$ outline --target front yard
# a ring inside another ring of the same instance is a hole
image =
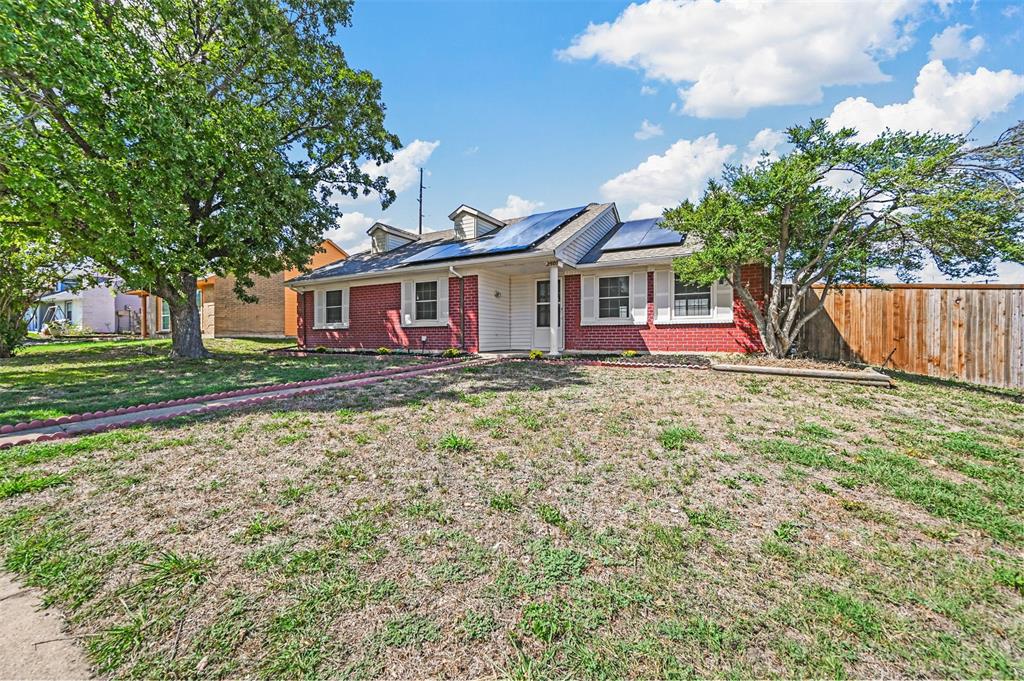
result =
[[[901,380],[893,392],[842,384],[679,370],[603,368],[519,363],[475,368],[200,417],[0,452],[0,549],[6,569],[44,590],[49,603],[63,611],[100,673],[117,676],[598,677],[904,676],[1011,677],[1024,675],[1024,405],[1014,396],[942,384]]]
[[[0,361],[0,425],[185,397],[251,386],[319,378],[340,373],[367,370],[396,362],[417,361],[409,357],[402,358],[349,355],[319,355],[309,358],[269,355],[265,351],[295,344],[288,340],[242,339],[208,339],[203,342],[214,355],[214,359],[178,362],[169,360],[170,340],[50,343],[26,346],[12,359]]]

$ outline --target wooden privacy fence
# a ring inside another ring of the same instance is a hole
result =
[[[806,325],[801,340],[804,349],[812,356],[824,359],[858,362],[936,377],[949,378],[1000,387],[1024,388],[1024,285],[919,284],[900,284],[887,287],[854,286],[829,293],[823,311]],[[823,290],[817,287],[801,303],[808,310],[819,301]]]

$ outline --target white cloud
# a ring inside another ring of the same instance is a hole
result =
[[[787,142],[787,137],[786,133],[769,128],[764,128],[757,133],[747,145],[745,154],[741,164],[746,165],[751,165],[757,163],[760,159],[763,152],[767,152],[769,159],[776,160],[779,158],[778,147]]]
[[[995,263],[995,275],[990,277],[978,276],[962,279],[953,279],[945,276],[938,268],[933,259],[928,258],[921,270],[915,272],[915,280],[925,283],[1002,283],[1017,284],[1024,281],[1024,265],[1018,263],[999,261]],[[887,283],[896,283],[900,281],[895,270],[891,269],[878,269],[871,273]]]
[[[476,155],[479,151],[480,147],[478,145],[474,145],[466,148],[463,152],[464,155],[469,156]]]
[[[1024,5],[1006,5],[1001,12],[1004,17],[1011,19],[1016,17],[1024,13]]]
[[[848,98],[836,105],[828,119],[829,126],[834,129],[845,126],[856,128],[860,132],[859,139],[864,140],[872,139],[886,129],[913,131],[932,131],[940,133],[965,133],[976,123],[1005,110],[1014,99],[1024,92],[1024,75],[1017,74],[1007,69],[996,72],[980,67],[973,73],[951,74],[941,61],[935,60],[925,65],[919,73],[912,97],[908,102],[878,106],[863,97]]]
[[[597,59],[601,62],[641,70],[646,78],[682,85],[678,91],[685,113],[701,117],[740,116],[758,106],[817,103],[822,99],[822,87],[880,82],[889,79],[879,68],[879,60],[904,50],[910,46],[913,17],[924,0],[869,0],[815,4],[812,11],[806,3],[777,0],[754,3],[743,0],[653,0],[631,4],[611,23],[591,24],[558,54],[565,60]]]
[[[440,141],[425,141],[417,139],[394,153],[392,161],[378,166],[375,162],[364,163],[360,169],[372,177],[383,176],[388,177],[388,187],[397,193],[418,185],[419,175],[419,168],[425,165],[435,150],[440,145]],[[353,203],[359,201],[371,200],[376,197],[361,197],[355,200],[345,196],[341,203]]]
[[[521,217],[533,214],[538,209],[544,206],[544,202],[538,201],[532,201],[513,194],[509,194],[504,205],[493,209],[488,213],[494,217],[503,220],[515,217]]]
[[[659,136],[663,134],[663,130],[660,125],[651,123],[646,119],[644,119],[641,124],[640,128],[634,134],[635,139],[640,140],[647,140]]]
[[[708,180],[720,172],[724,163],[737,151],[734,145],[721,145],[716,135],[712,133],[693,140],[681,139],[672,145],[661,155],[651,155],[636,167],[604,183],[601,188],[602,195],[609,201],[639,204],[630,214],[630,218],[652,217],[660,214],[664,208],[676,205],[685,199],[697,200]]]
[[[963,24],[956,24],[948,27],[931,38],[930,45],[929,59],[934,60],[952,59],[965,60],[976,56],[984,49],[985,43],[984,38],[980,36],[975,36],[966,41],[963,34],[970,27]]]
[[[369,249],[369,241],[366,231],[375,221],[375,219],[356,211],[344,213],[337,221],[337,227],[326,232],[323,236],[332,240],[350,254]]]
[[[640,90],[640,94],[646,96],[650,96],[658,94],[658,89],[654,87],[647,85],[643,85]]]

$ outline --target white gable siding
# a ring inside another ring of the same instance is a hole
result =
[[[502,274],[484,270],[478,273],[478,318],[480,351],[507,350],[510,346],[510,313],[512,296],[509,276]],[[501,294],[496,297],[495,292]]]
[[[461,240],[476,238],[476,220],[471,214],[464,214],[454,219],[454,235],[456,239]]]
[[[571,264],[575,264],[599,242],[616,224],[614,207],[609,206],[587,226],[561,246],[562,259]]]
[[[389,251],[412,242],[389,233],[386,236],[386,249]]]

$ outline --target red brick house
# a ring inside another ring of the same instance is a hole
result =
[[[761,343],[752,320],[729,285],[699,286],[677,280],[671,268],[672,260],[699,248],[678,233],[658,226],[658,219],[621,221],[614,202],[548,212],[504,221],[464,205],[452,212],[453,229],[420,235],[378,222],[369,229],[372,249],[285,282],[299,294],[297,332],[300,346],[357,349],[387,348],[436,351],[454,347],[476,352],[543,350],[551,353],[636,350],[642,352],[761,351]],[[752,265],[743,269],[744,282],[759,300],[768,281],[763,267]]]

